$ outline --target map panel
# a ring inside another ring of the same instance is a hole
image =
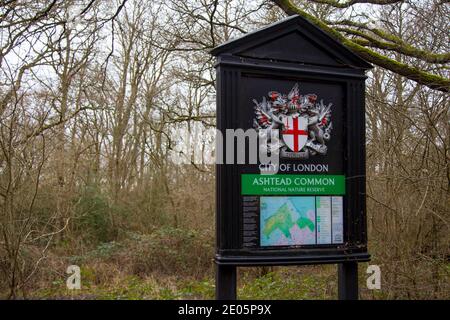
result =
[[[260,197],[260,238],[261,246],[275,246],[298,245],[307,245],[316,244],[315,205],[315,197]]]

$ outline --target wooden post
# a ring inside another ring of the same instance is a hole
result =
[[[338,296],[339,300],[358,300],[358,262],[346,262],[338,265]]]
[[[216,267],[216,300],[236,300],[236,266],[225,265],[221,265],[217,264]]]

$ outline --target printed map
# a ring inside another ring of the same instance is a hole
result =
[[[288,197],[261,197],[260,200],[260,236],[261,246],[275,246],[298,245],[316,244],[315,219],[315,197]]]

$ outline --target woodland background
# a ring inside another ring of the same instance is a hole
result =
[[[382,290],[365,290],[365,263],[360,268],[361,297],[371,299],[450,299],[449,231],[450,207],[450,149],[449,52],[450,8],[447,0],[400,1],[392,0],[314,0],[310,1],[178,0],[153,1],[141,0],[52,0],[30,1],[0,0],[0,297],[6,298],[176,299],[181,298],[212,298],[214,294],[214,169],[210,160],[214,157],[215,96],[213,59],[207,52],[218,44],[296,13],[303,15],[375,65],[367,81],[367,171],[369,250],[382,272]],[[239,298],[312,299],[337,298],[336,266],[277,268],[252,268],[239,270]],[[81,266],[82,290],[66,290],[66,267],[72,264]]]

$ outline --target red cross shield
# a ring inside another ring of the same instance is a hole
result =
[[[296,117],[288,116],[283,119],[284,126],[284,130],[281,132],[283,140],[290,150],[295,152],[299,152],[303,148],[307,141],[308,133],[307,127],[308,125],[308,119],[305,117]]]

